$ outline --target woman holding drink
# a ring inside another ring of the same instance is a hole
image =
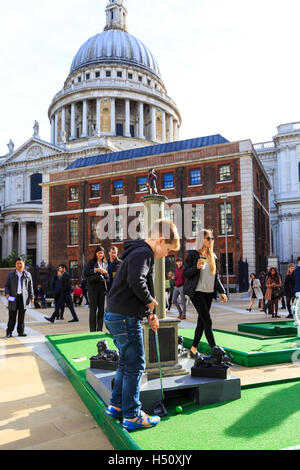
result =
[[[220,280],[217,270],[217,258],[214,252],[214,240],[212,230],[202,230],[200,234],[198,246],[202,247],[198,250],[190,250],[184,264],[183,276],[187,279],[184,289],[184,293],[189,296],[198,314],[198,320],[193,343],[190,353],[191,358],[196,358],[198,355],[197,348],[204,332],[210,347],[216,346],[212,328],[212,321],[210,315],[210,310],[213,299],[217,297],[217,291],[222,301],[227,302],[226,292]]]

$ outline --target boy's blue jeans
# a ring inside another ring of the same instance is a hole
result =
[[[122,409],[123,418],[128,419],[132,419],[136,417],[141,408],[140,395],[140,385],[142,374],[145,369],[145,358],[143,338],[143,330],[140,319],[106,311],[104,318],[105,322],[107,328],[113,337],[114,343],[118,349],[120,354],[119,365],[116,373],[114,386],[110,403],[111,405]]]

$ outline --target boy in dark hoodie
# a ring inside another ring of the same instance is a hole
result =
[[[143,331],[141,321],[145,316],[154,332],[159,328],[159,322],[153,310],[158,305],[154,297],[153,273],[154,259],[160,259],[165,257],[169,251],[178,251],[180,247],[179,235],[176,227],[172,221],[165,219],[161,219],[154,222],[149,232],[147,240],[128,241],[124,243],[124,251],[121,256],[122,262],[117,272],[111,289],[107,298],[107,308],[104,319],[107,328],[112,335],[120,354],[119,366],[116,372],[111,401],[106,413],[116,419],[122,419],[123,427],[130,431],[142,428],[150,428],[156,425],[161,419],[157,416],[149,416],[141,410],[140,393],[140,385],[142,374],[145,368],[145,359],[143,339]]]

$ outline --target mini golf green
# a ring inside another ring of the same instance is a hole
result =
[[[248,367],[267,365],[274,364],[291,362],[293,356],[300,348],[300,341],[298,337],[288,337],[262,338],[236,333],[218,330],[214,330],[215,339],[217,344],[222,347],[233,356],[232,362]],[[186,329],[179,332],[184,338],[184,347],[191,348],[194,335],[194,329]],[[200,352],[207,354],[210,352],[210,348],[204,336],[203,336],[198,348]]]
[[[294,321],[280,321],[276,322],[270,322],[252,323],[238,324],[238,331],[242,332],[246,332],[259,335],[266,336],[292,336],[297,337],[297,326],[294,326]]]
[[[97,353],[96,343],[100,340],[106,339],[110,347],[114,347],[109,335],[102,333],[88,333],[82,334],[47,336],[49,347],[80,396],[90,411],[109,438],[116,450],[261,450],[274,450],[300,445],[300,381],[288,381],[261,386],[242,387],[242,394],[241,399],[229,402],[225,402],[203,406],[194,405],[181,399],[170,399],[165,403],[168,413],[167,417],[162,419],[159,425],[153,429],[137,431],[130,433],[123,429],[119,422],[110,418],[105,415],[105,405],[85,380],[85,371],[89,364],[88,357]],[[226,341],[223,332],[216,332],[217,339]],[[178,405],[182,406],[182,414],[175,413]],[[184,329],[180,334],[186,333]],[[247,347],[251,347],[249,342]]]

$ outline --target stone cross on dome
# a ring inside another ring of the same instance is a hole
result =
[[[115,29],[125,31],[123,32],[128,32],[126,24],[127,18],[127,11],[123,4],[123,0],[109,0],[109,3],[106,8],[106,25],[103,31]]]

